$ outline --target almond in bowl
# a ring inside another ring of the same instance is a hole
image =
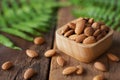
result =
[[[76,19],[68,23],[60,28],[56,31],[56,40],[57,48],[61,51],[68,55],[69,55],[82,62],[84,62],[88,63],[92,61],[98,57],[99,56],[103,54],[110,46],[112,42],[113,32],[113,30],[108,27],[104,24],[101,24],[101,22],[95,22],[93,18],[87,18],[89,19],[83,18],[80,18]],[[73,27],[71,27],[70,23],[75,24],[71,26]],[[75,36],[72,36],[73,35]]]

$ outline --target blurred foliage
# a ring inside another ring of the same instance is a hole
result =
[[[70,1],[74,7],[73,8],[72,12],[75,17],[93,17],[96,21],[100,21],[104,22],[110,27],[118,31],[120,31],[120,0],[70,0]]]
[[[57,9],[60,7],[63,7],[68,5],[70,4],[57,2],[54,0],[0,0],[0,32],[4,32],[12,35],[17,36],[24,39],[28,41],[33,41],[33,37],[37,36],[41,36],[42,34],[43,33],[48,32],[53,25],[55,24],[56,18]],[[21,49],[18,47],[16,47],[12,41],[4,35],[2,34],[0,34],[0,43],[7,47],[14,49]]]

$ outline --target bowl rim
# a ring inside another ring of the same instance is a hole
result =
[[[91,47],[95,46],[99,44],[108,38],[108,37],[113,35],[114,30],[110,28],[109,27],[110,31],[109,30],[108,34],[98,41],[92,44],[86,44],[78,43],[60,34],[60,32],[62,29],[62,27],[63,29],[65,25],[66,26],[68,23],[64,25],[57,29],[56,32],[56,36],[58,34],[60,36],[66,39],[72,41],[70,42],[74,42],[72,43],[83,47]],[[73,21],[74,21],[74,20],[73,19]],[[71,22],[72,22],[72,21],[71,20]]]

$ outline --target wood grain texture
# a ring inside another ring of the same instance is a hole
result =
[[[105,54],[101,56],[94,61],[88,64],[82,63],[75,59],[59,51],[58,51],[57,55],[52,58],[51,62],[51,66],[50,71],[49,80],[92,80],[95,75],[99,74],[103,74],[107,80],[120,80],[120,70],[119,65],[120,67],[120,62],[116,63],[111,61],[106,57],[106,53],[109,52],[110,52],[118,56],[119,58],[120,56],[120,33],[116,32],[115,31],[113,38],[113,43],[110,49],[106,52],[105,53]],[[58,28],[63,25],[72,20],[73,20],[73,17],[69,14],[70,10],[70,8],[63,8],[59,10],[59,12],[58,17],[59,15],[58,24]],[[66,76],[62,75],[62,73],[63,69],[67,67],[68,66],[76,66],[78,65],[82,65],[84,67],[85,71],[83,74],[84,75],[78,75],[74,74]],[[93,65],[95,61],[99,61],[103,63],[108,68],[108,72],[101,72],[97,70],[93,67]],[[56,58],[59,54],[61,56],[65,59],[66,63],[64,67],[61,67],[57,64],[56,59]],[[56,46],[54,43],[54,48],[56,48]]]
[[[23,74],[27,68],[28,68],[32,67],[37,73],[37,75],[36,75],[29,80],[46,80],[48,79],[48,75],[49,69],[50,60],[49,58],[45,58],[44,56],[44,52],[48,49],[52,48],[54,33],[54,27],[53,29],[52,27],[51,32],[50,32],[44,35],[46,41],[43,45],[37,46],[39,45],[34,45],[33,42],[29,42],[19,38],[6,34],[5,35],[11,39],[15,44],[21,47],[22,47],[23,50],[21,51],[19,51],[7,48],[1,45],[0,48],[0,67],[4,62],[9,61],[10,61],[14,63],[14,67],[9,70],[5,71],[4,72],[1,68],[0,71],[0,80],[24,80],[23,78]],[[27,50],[28,48],[32,49],[38,52],[39,56],[38,58],[32,59],[27,56],[25,52],[26,48]]]

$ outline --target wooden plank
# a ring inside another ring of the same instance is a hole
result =
[[[94,61],[100,61],[106,65],[109,70],[108,72],[101,72],[95,69],[93,66],[94,60],[93,62],[88,64],[82,63],[71,57],[59,51],[58,50],[58,54],[56,56],[52,57],[51,66],[50,71],[49,80],[92,80],[93,77],[98,74],[103,74],[107,79],[108,80],[119,80],[120,78],[120,67],[119,69],[120,63],[117,63],[109,61],[105,54],[101,56],[97,59]],[[69,14],[70,12],[70,8],[63,8],[59,10],[59,12],[58,17],[59,15],[58,22],[58,28],[63,25],[67,23],[68,22],[74,18]],[[85,71],[83,74],[84,75],[75,75],[75,74],[67,76],[62,75],[62,73],[63,69],[67,67],[68,66],[76,66],[78,65],[82,65],[84,67]],[[109,52],[111,52],[115,54],[120,57],[120,33],[116,32],[115,31],[113,41],[113,45],[111,47],[108,51]],[[57,64],[56,59],[56,58],[58,55],[62,56],[65,60],[66,61],[66,65],[63,67],[61,67]],[[53,46],[56,48],[56,45]]]
[[[52,29],[49,33],[45,34],[45,37],[46,43],[40,46],[36,45],[35,45],[31,42],[26,41],[22,39],[12,36],[6,34],[6,36],[7,36],[17,45],[23,48],[23,50],[21,51],[14,50],[7,48],[3,46],[0,46],[0,66],[6,61],[12,61],[14,63],[14,67],[9,70],[5,71],[4,72],[1,68],[0,71],[0,80],[24,80],[23,77],[23,75],[26,69],[30,67],[34,68],[36,70],[37,74],[38,75],[36,75],[30,80],[46,80],[48,79],[48,75],[49,69],[50,60],[49,58],[45,58],[44,56],[44,52],[48,49],[52,48],[54,32],[54,28],[52,28]],[[29,48],[30,46],[30,48],[35,50],[39,53],[39,57],[35,59],[32,59],[26,56],[25,51],[25,50]]]

